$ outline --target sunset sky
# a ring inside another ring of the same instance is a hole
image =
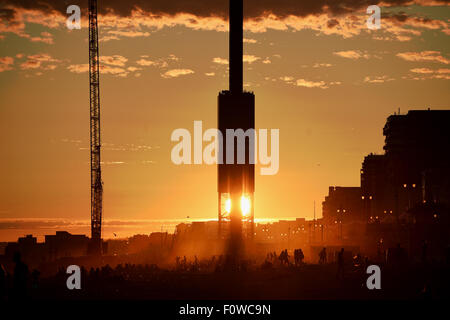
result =
[[[387,117],[400,109],[403,113],[410,109],[449,109],[450,91],[450,16],[449,1],[403,0],[374,1],[358,0],[250,0],[244,1],[246,16],[244,81],[246,90],[256,93],[256,128],[280,129],[280,169],[276,176],[262,176],[256,171],[255,218],[312,218],[314,200],[320,216],[321,203],[330,185],[359,186],[359,170],[365,154],[383,152],[382,128]],[[204,129],[216,127],[218,92],[228,88],[228,42],[227,1],[186,0],[160,1],[99,1],[101,74],[100,78],[104,196],[104,220],[182,219],[189,215],[193,219],[215,218],[217,214],[216,166],[198,165],[175,166],[171,161],[171,132],[180,127],[193,131],[194,120],[203,120]],[[24,1],[0,0],[0,208],[0,219],[38,218],[86,220],[90,218],[89,107],[87,1]],[[68,30],[66,8],[74,3],[82,8],[82,30]],[[366,8],[377,3],[382,9],[381,30],[368,30]]]

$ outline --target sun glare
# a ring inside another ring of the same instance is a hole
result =
[[[225,204],[225,211],[226,213],[230,213],[231,211],[231,199],[226,199]]]
[[[246,196],[242,196],[241,199],[241,208],[242,214],[244,217],[249,215],[251,210],[251,202],[250,198]]]

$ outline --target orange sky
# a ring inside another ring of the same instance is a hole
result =
[[[399,109],[448,109],[450,69],[449,34],[449,10],[447,6],[428,6],[428,1],[419,1],[423,6],[383,7],[382,30],[368,30],[365,24],[367,16],[363,7],[341,15],[325,10],[315,15],[268,15],[252,17],[245,25],[245,86],[256,95],[256,128],[280,129],[280,171],[274,176],[256,176],[255,213],[256,218],[312,217],[314,200],[319,214],[329,185],[358,186],[360,165],[365,155],[371,152],[381,153],[383,144],[382,128],[387,117]],[[170,141],[171,132],[179,127],[193,130],[194,120],[202,120],[205,129],[216,126],[218,91],[228,88],[227,68],[228,50],[227,22],[220,17],[181,12],[155,17],[145,10],[119,16],[113,13],[100,17],[101,92],[104,196],[104,218],[109,220],[150,219],[214,218],[217,214],[216,167],[207,165],[177,166],[171,163],[170,152],[175,143]],[[0,140],[2,152],[0,159],[0,218],[55,218],[89,220],[90,191],[89,168],[89,86],[86,66],[88,55],[86,16],[82,16],[83,29],[69,31],[65,26],[65,17],[57,12],[48,12],[38,8],[24,9],[10,4],[14,17],[0,19]]]

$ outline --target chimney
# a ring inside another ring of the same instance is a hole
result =
[[[243,92],[243,0],[230,0],[230,30],[229,63],[229,92],[238,94]]]

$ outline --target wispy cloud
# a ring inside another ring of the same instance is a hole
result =
[[[422,51],[420,52],[406,52],[398,53],[397,56],[398,57],[402,59],[407,61],[424,62],[436,62],[445,64],[449,64],[450,60],[442,56],[440,52],[438,51]]]
[[[281,79],[279,80],[281,80],[288,83],[293,81],[294,79],[294,77],[290,76],[283,76],[279,78]]]
[[[224,65],[228,65],[229,63],[228,59],[218,57],[214,57],[216,58],[213,58],[213,63]]]
[[[348,51],[343,51],[333,52],[333,54],[343,58],[352,59],[354,60],[363,58],[365,59],[369,59],[370,55],[366,53],[358,50],[346,50]]]
[[[156,64],[156,62],[147,59],[141,58],[140,60],[136,61],[136,64],[143,66],[151,66]]]
[[[194,74],[194,71],[190,69],[172,69],[160,75],[164,78],[174,78],[186,75],[193,74]]]
[[[439,79],[446,80],[450,80],[450,69],[446,68],[433,69],[425,68],[414,68],[410,70],[414,75],[410,76],[405,76],[404,79],[420,80]]]
[[[84,73],[89,71],[89,65],[87,64],[75,64],[74,65],[70,65],[66,68],[71,72],[76,73]]]
[[[255,62],[261,59],[262,58],[252,55],[243,55],[243,62],[245,62],[251,64],[254,62]]]
[[[53,58],[48,54],[38,54],[34,55],[31,55],[27,56],[27,60],[20,65],[21,70],[38,69],[49,70],[53,70],[56,68],[56,64],[61,62],[60,60]]]
[[[342,83],[337,81],[332,82],[328,82],[328,83],[322,80],[318,81],[309,80],[303,79],[304,78],[295,80],[295,78],[291,76],[283,76],[279,78],[279,79],[285,83],[299,87],[310,88],[314,88],[327,89],[331,86],[335,85],[339,85]],[[271,79],[266,79],[269,80]],[[274,80],[273,78],[272,81]]]
[[[141,66],[153,66],[161,68],[166,68],[172,63],[180,61],[180,58],[174,55],[175,54],[171,54],[166,57],[159,58],[155,59],[149,59],[151,58],[147,55],[141,55],[139,60],[136,61],[136,65],[137,64]]]
[[[364,78],[364,82],[369,83],[382,83],[392,81],[395,79],[388,77],[390,76],[384,75],[382,76],[367,76]]]
[[[310,88],[319,88],[324,89],[328,88],[328,87],[324,81],[311,81],[303,79],[298,79],[295,83],[296,86]]]
[[[334,66],[332,64],[326,63],[316,63],[311,67],[315,68],[328,67]]]
[[[12,65],[14,64],[14,58],[10,57],[0,57],[0,72],[8,71],[13,69]]]
[[[100,56],[100,63],[116,66],[125,66],[125,65],[128,60],[128,59],[120,55],[114,55],[112,56]]]
[[[127,28],[128,29],[122,30],[123,29],[111,30],[107,31],[106,35],[103,36],[98,40],[102,42],[107,42],[113,40],[119,40],[123,38],[129,38],[146,37],[150,36],[150,32],[146,32],[137,30],[131,30]]]
[[[263,3],[258,0],[249,0],[246,6],[245,30],[255,33],[277,30],[291,31],[310,30],[327,35],[338,35],[344,38],[348,38],[363,34],[371,34],[374,39],[408,41],[421,35],[423,30],[440,30],[444,33],[450,33],[448,21],[421,17],[409,16],[403,13],[383,16],[383,29],[375,33],[367,29],[365,9],[370,3],[366,1],[330,0],[308,0],[301,3],[290,0],[267,1]],[[178,1],[131,1],[125,6],[118,0],[113,0],[101,7],[99,22],[105,33],[101,41],[118,40],[124,38],[148,37],[153,31],[168,27],[183,26],[193,30],[212,30],[223,32],[228,30],[226,1],[214,1],[199,0],[194,2]],[[13,33],[21,37],[50,44],[53,43],[52,35],[46,31],[37,37],[26,33],[26,23],[40,24],[48,28],[65,28],[66,7],[58,0],[46,0],[31,2],[4,0],[5,8],[1,17],[0,34]],[[448,5],[448,0],[392,0],[383,3],[383,7],[417,5],[421,6]],[[255,39],[245,38],[245,43],[257,43]],[[87,23],[83,22],[83,27],[87,27]]]
[[[258,41],[254,39],[248,38],[244,38],[244,43],[254,44],[258,43]]]
[[[450,73],[450,69],[446,68],[445,68],[434,70],[427,68],[413,68],[415,69],[411,69],[410,71],[415,73],[428,74],[436,73],[441,74],[446,74]]]

